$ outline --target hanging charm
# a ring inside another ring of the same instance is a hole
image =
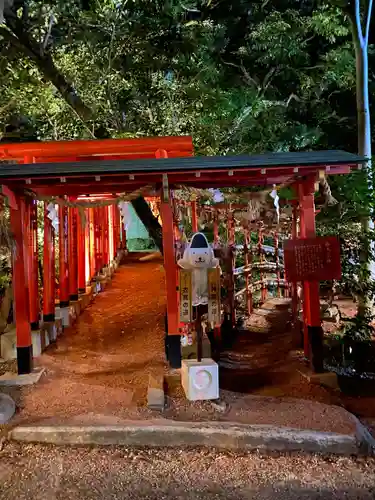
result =
[[[215,326],[221,325],[221,315],[220,292],[221,288],[220,279],[220,268],[218,267],[212,269],[208,269],[207,274],[208,272],[208,322],[213,324]]]
[[[272,192],[270,194],[274,201],[274,206],[276,210],[277,217],[277,221],[279,224],[280,215],[279,198],[278,193],[276,187],[274,184]]]
[[[167,174],[163,174],[162,179],[162,194],[163,202],[165,203],[169,202],[170,197],[169,188],[168,176]]]

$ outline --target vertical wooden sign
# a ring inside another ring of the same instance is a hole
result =
[[[221,289],[220,280],[220,268],[214,268],[212,269],[208,269],[207,274],[208,272],[208,321],[216,326],[221,324],[221,308],[220,293]]]
[[[192,322],[192,273],[193,272],[181,269],[179,271],[179,276],[180,310],[180,323],[188,323]]]

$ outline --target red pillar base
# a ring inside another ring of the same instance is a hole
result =
[[[46,322],[54,322],[55,320],[55,314],[51,313],[49,314],[44,314],[43,317],[43,321]]]
[[[311,369],[316,373],[324,373],[324,348],[323,339],[324,335],[323,328],[319,326],[307,326],[309,346],[310,362]]]
[[[17,347],[17,365],[18,375],[27,374],[31,373],[33,369],[33,356],[32,345],[27,347]]]
[[[174,335],[166,335],[165,344],[166,342],[166,357],[170,367],[174,369],[181,368],[181,362],[182,358],[181,353],[181,343],[180,336]]]

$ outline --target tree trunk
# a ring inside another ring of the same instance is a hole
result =
[[[356,90],[357,112],[358,142],[358,153],[367,159],[364,167],[368,185],[369,195],[372,196],[373,190],[372,163],[371,130],[369,100],[368,71],[368,41],[369,29],[372,11],[372,0],[370,0],[367,12],[365,12],[365,31],[364,35],[361,24],[360,5],[360,0],[355,0],[355,13],[349,15],[356,60]],[[368,243],[364,249],[361,258],[367,281],[375,279],[374,242],[369,238]],[[359,297],[358,313],[363,316],[372,306],[372,299],[368,295],[363,297]],[[363,232],[366,234],[373,233],[374,225],[373,214],[369,213],[362,221]]]
[[[139,197],[132,201],[132,205],[138,216],[147,229],[151,238],[153,239],[156,245],[163,255],[162,228],[157,219],[153,214],[148,204],[143,197]]]

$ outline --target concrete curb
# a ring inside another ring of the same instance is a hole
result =
[[[347,455],[358,455],[364,453],[363,442],[364,437],[349,435],[286,428],[263,425],[245,425],[233,423],[215,422],[204,423],[178,422],[157,420],[153,421],[135,422],[129,421],[122,425],[98,426],[19,426],[10,431],[9,439],[20,442],[52,444],[57,445],[100,445],[104,446],[115,445],[133,447],[187,447],[198,446],[230,450],[257,450],[286,452],[297,451],[326,454]]]
[[[375,456],[375,440],[367,428],[356,416],[352,415],[355,421],[356,425],[356,437],[360,453],[361,454],[369,456]]]

